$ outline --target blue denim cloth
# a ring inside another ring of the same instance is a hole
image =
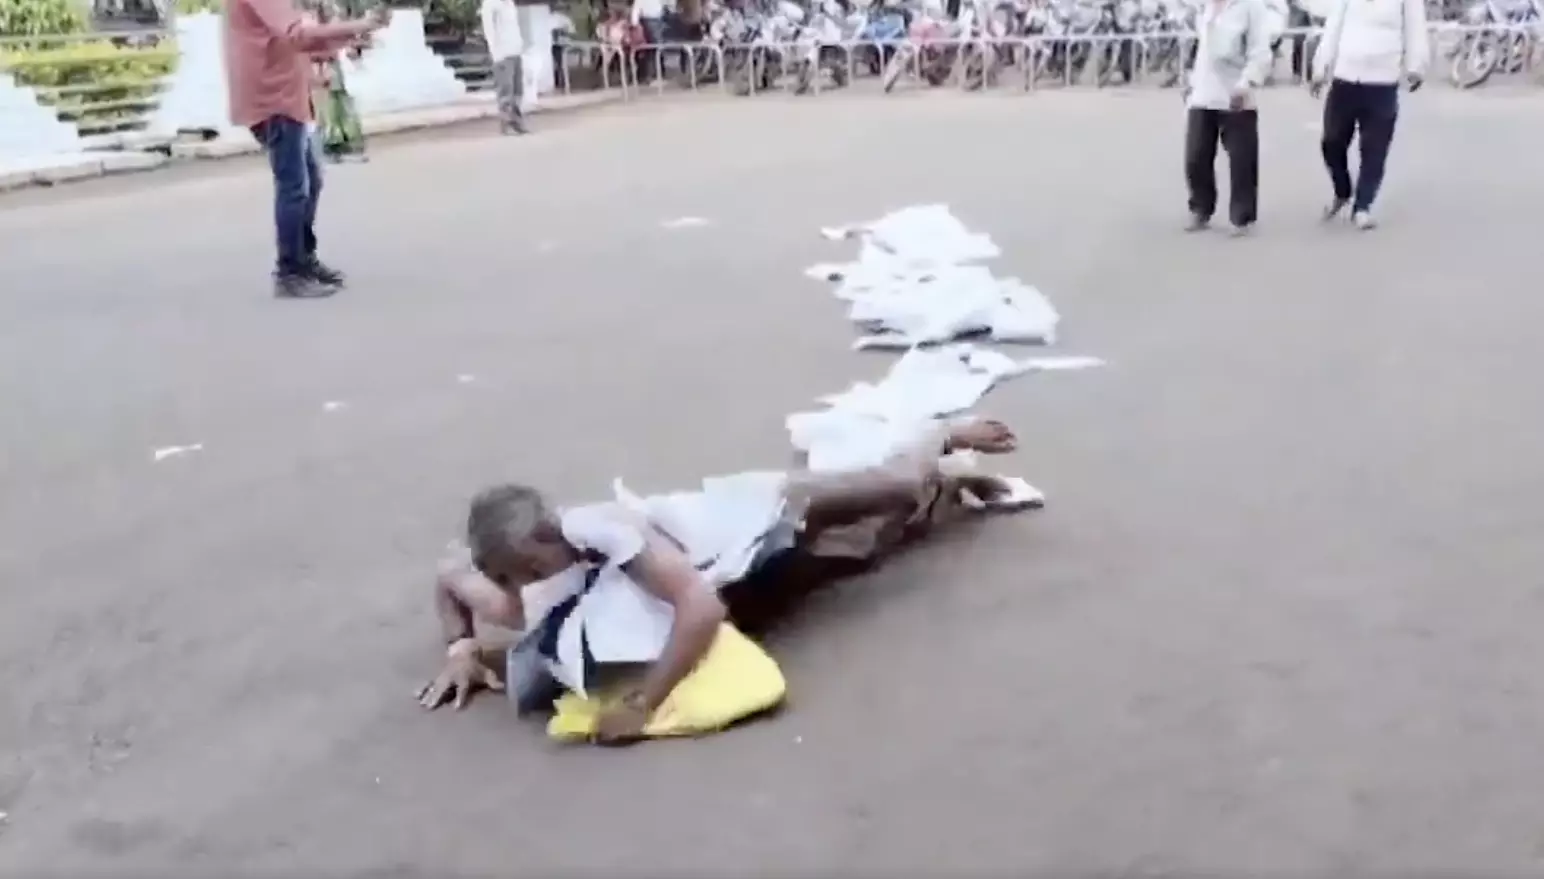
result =
[[[307,124],[284,116],[274,116],[252,127],[252,132],[267,154],[274,180],[275,192],[275,219],[277,250],[276,274],[284,275],[302,274],[316,254],[317,244],[314,227],[318,204],[323,184],[318,141]]]

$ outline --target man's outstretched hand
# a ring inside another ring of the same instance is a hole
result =
[[[493,691],[503,691],[504,685],[491,668],[482,663],[477,642],[470,637],[453,642],[447,650],[447,658],[441,671],[434,679],[419,690],[416,697],[422,707],[432,711],[450,701],[457,710],[463,708],[477,688],[483,687]]]
[[[598,718],[595,740],[598,744],[613,745],[621,745],[630,744],[643,738],[643,731],[650,717],[650,712],[643,703],[640,693],[632,695],[608,707]]]

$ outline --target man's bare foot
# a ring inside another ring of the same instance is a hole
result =
[[[970,417],[956,420],[950,424],[949,439],[950,447],[954,450],[972,450],[988,454],[1000,454],[1015,451],[1017,444],[1017,437],[1007,425],[997,420]]]
[[[967,495],[965,502],[967,506],[985,510],[1011,511],[1042,508],[1045,503],[1044,495],[1032,486],[1020,479],[998,476],[973,476],[961,480],[960,489]],[[977,502],[971,504],[971,498]]]

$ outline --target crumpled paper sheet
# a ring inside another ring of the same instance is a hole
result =
[[[932,348],[913,348],[897,359],[879,382],[857,382],[846,390],[818,398],[828,409],[790,414],[785,423],[794,447],[808,455],[807,467],[812,471],[827,472],[878,465],[932,420],[967,411],[1000,381],[1032,371],[1087,368],[1103,363],[1094,357],[1038,357],[1019,359],[969,343],[956,343]]]
[[[857,238],[861,243],[856,262],[819,264],[806,270],[808,276],[836,282],[835,296],[850,303],[849,319],[868,332],[854,343],[855,349],[878,348],[904,349],[918,345],[937,344],[981,333],[996,341],[1054,345],[1060,315],[1040,291],[1016,278],[997,278],[980,262],[998,257],[1001,252],[987,235],[970,232],[943,204],[905,208],[868,223],[822,231],[828,238]]]

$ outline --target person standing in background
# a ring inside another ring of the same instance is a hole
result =
[[[633,0],[631,8],[631,21],[634,27],[641,29],[645,48],[638,60],[638,81],[651,81],[656,73],[663,74],[664,55],[658,47],[668,39],[665,23],[666,0]]]
[[[314,226],[323,180],[311,126],[314,116],[311,97],[313,56],[355,43],[389,23],[389,9],[375,9],[361,19],[326,24],[304,20],[290,0],[227,0],[224,13],[225,60],[232,123],[248,128],[267,153],[274,181],[277,258],[274,274],[274,293],[281,298],[311,298],[331,295],[343,286],[344,275],[319,261]]]
[[[1184,168],[1189,192],[1190,232],[1208,228],[1218,197],[1215,175],[1215,159],[1219,140],[1229,155],[1229,216],[1235,235],[1246,234],[1256,221],[1258,210],[1258,116],[1254,94],[1269,73],[1273,56],[1271,45],[1274,16],[1263,0],[1205,0],[1197,21],[1197,47],[1186,93],[1187,118]]]
[[[493,74],[500,116],[500,129],[503,134],[525,134],[528,130],[520,105],[524,82],[522,56],[525,46],[517,9],[513,0],[482,0],[480,11],[481,24],[493,67]]]
[[[1403,79],[1412,92],[1421,87],[1430,51],[1426,10],[1422,0],[1340,0],[1329,16],[1324,40],[1314,59],[1310,90],[1316,98],[1327,87],[1320,149],[1333,186],[1333,199],[1322,215],[1326,222],[1335,218],[1350,204],[1352,222],[1362,231],[1377,226],[1371,210],[1381,187],[1398,116],[1398,87]],[[1360,168],[1354,183],[1349,168],[1349,147],[1354,136],[1359,138]]]
[[[367,162],[362,124],[347,88],[344,68],[338,51],[318,55],[314,60],[317,68],[316,86],[312,93],[323,153],[333,163],[349,158]],[[327,2],[317,4],[316,17],[321,24],[329,23],[334,17]],[[356,59],[360,56],[361,48],[355,47],[346,50]]]

